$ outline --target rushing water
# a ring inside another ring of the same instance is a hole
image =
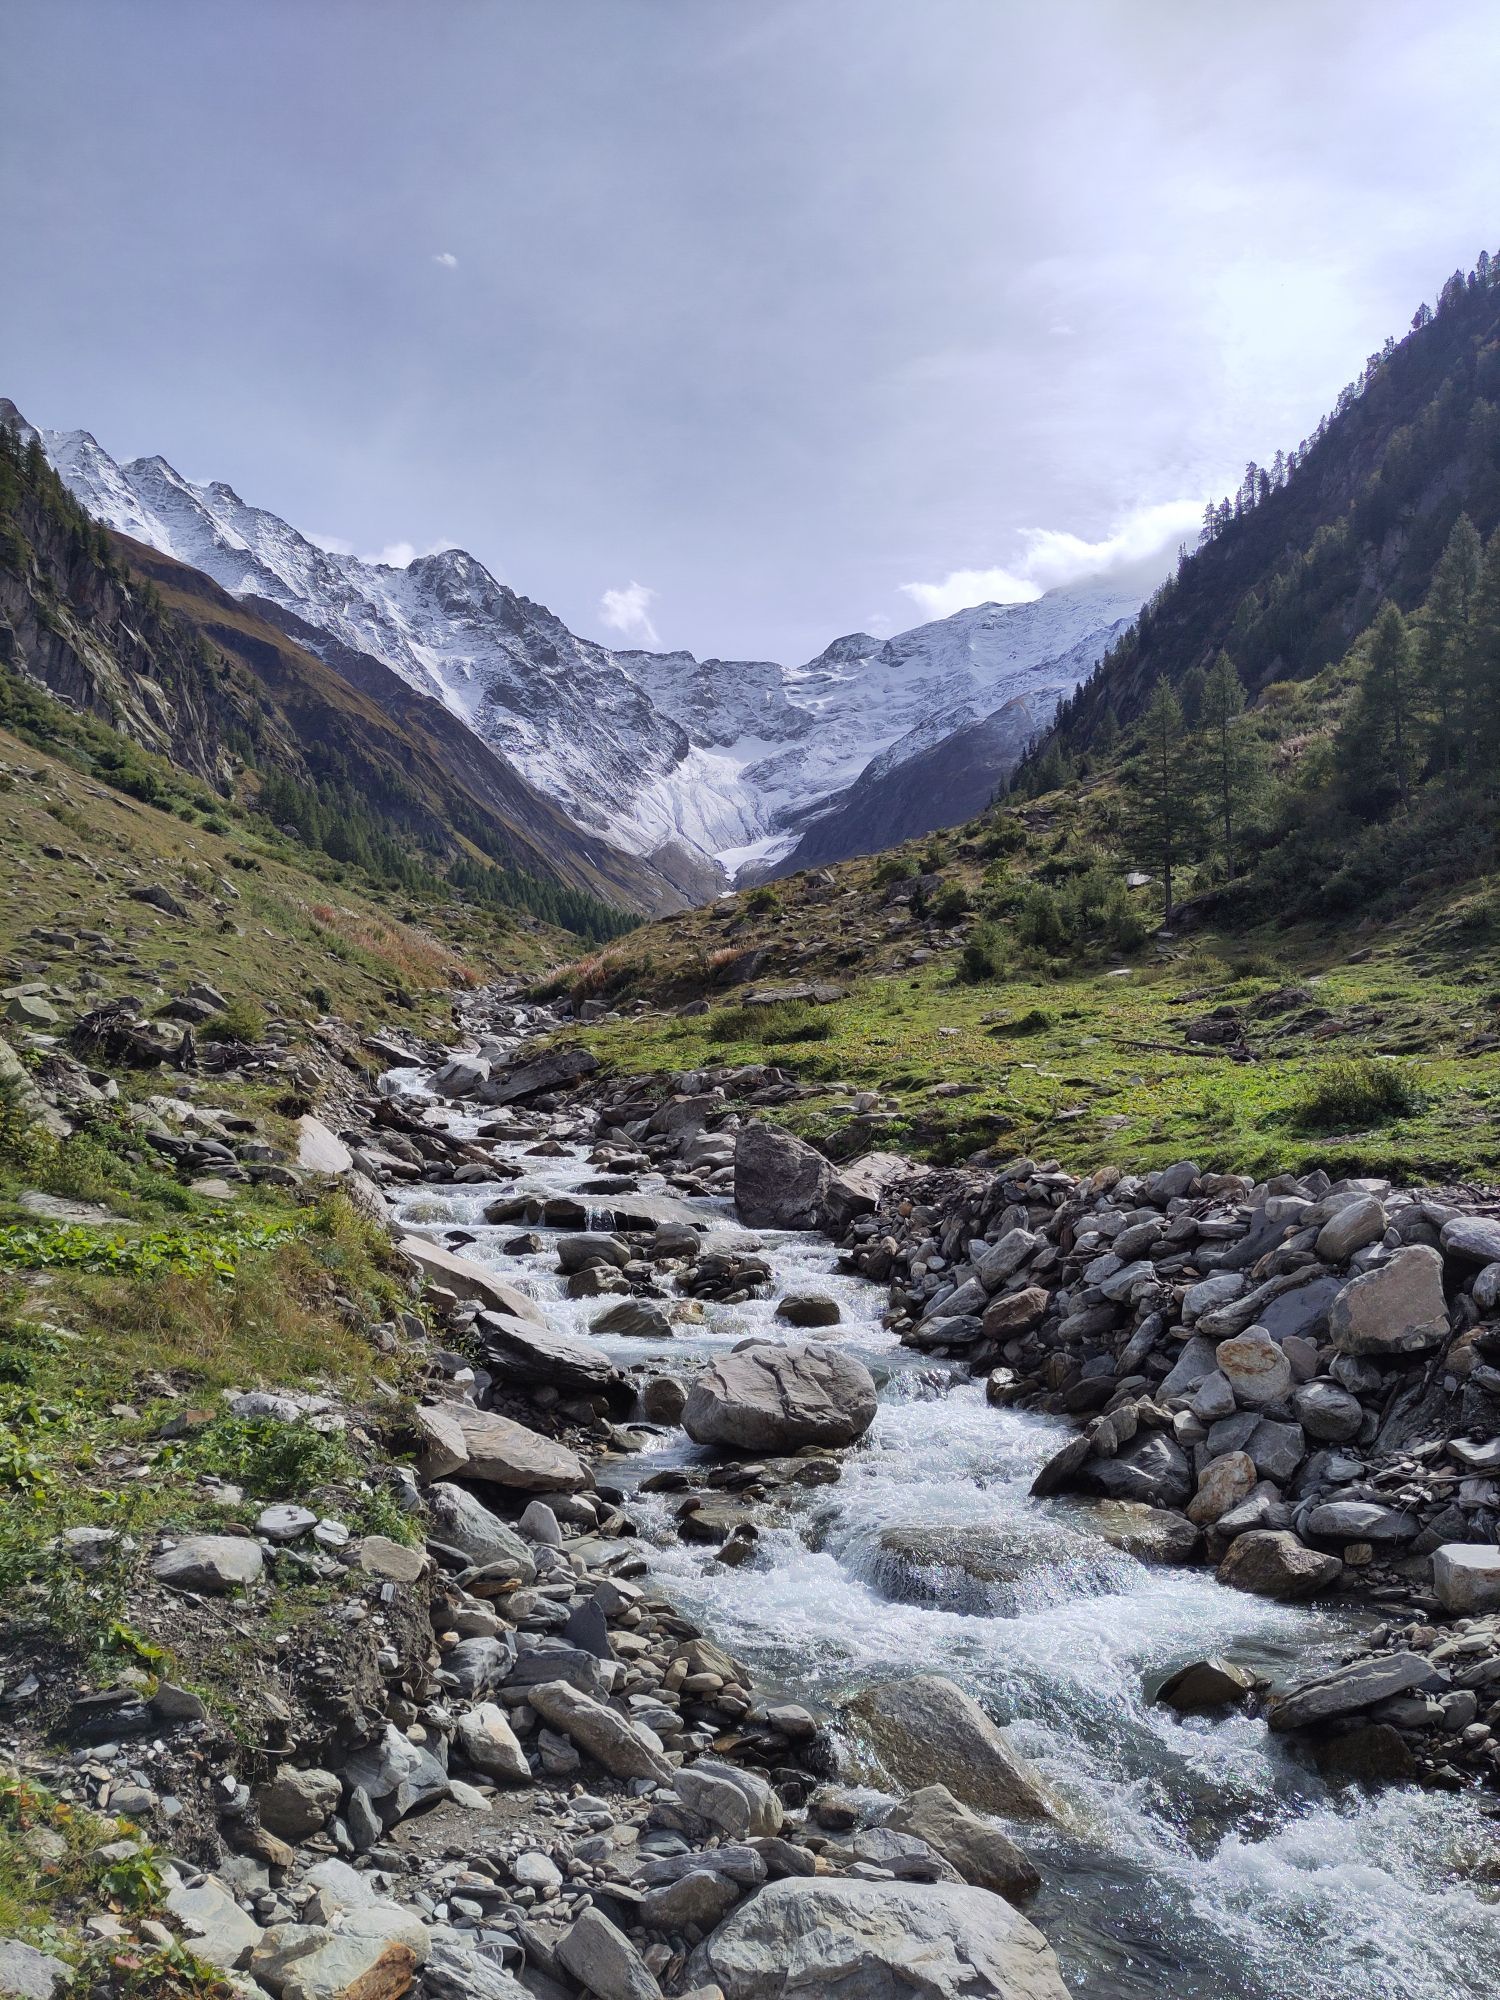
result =
[[[1076,2000],[1490,2000],[1500,1988],[1500,1874],[1494,1828],[1473,1800],[1410,1790],[1332,1792],[1250,1717],[1178,1719],[1148,1694],[1178,1664],[1217,1651],[1281,1677],[1304,1671],[1348,1637],[1349,1620],[1223,1590],[1206,1572],[1144,1567],[1089,1532],[1087,1507],[1029,1498],[1032,1476],[1066,1434],[1052,1421],[987,1407],[975,1384],[899,1347],[882,1326],[883,1290],[837,1272],[832,1247],[814,1236],[741,1230],[726,1203],[693,1204],[719,1238],[766,1254],[776,1278],[770,1299],[707,1309],[669,1341],[605,1341],[619,1361],[673,1367],[754,1333],[795,1338],[773,1317],[776,1296],[809,1288],[838,1298],[844,1323],[830,1335],[866,1360],[882,1389],[878,1418],[834,1486],[799,1490],[765,1514],[753,1562],[731,1569],[673,1535],[672,1496],[638,1495],[636,1506],[658,1583],[764,1680],[824,1711],[866,1680],[940,1671],[971,1689],[1044,1771],[1065,1803],[1061,1824],[1012,1828],[1042,1869],[1044,1886],[1030,1912],[1055,1947]],[[523,1140],[511,1152],[525,1179],[500,1184],[412,1188],[398,1204],[405,1225],[440,1238],[455,1228],[473,1237],[462,1249],[538,1299],[558,1326],[584,1334],[610,1300],[568,1300],[549,1254],[509,1259],[500,1247],[526,1225],[487,1226],[483,1210],[501,1193],[570,1193],[597,1172],[579,1148],[564,1158],[531,1157]],[[1038,1559],[1017,1583],[992,1590],[950,1567],[892,1563],[882,1532],[996,1529]],[[677,1431],[653,1451],[613,1463],[610,1478],[633,1489],[645,1474],[705,1457]],[[449,1129],[471,1132],[474,1122],[448,1112]],[[400,1087],[423,1094],[409,1072]]]

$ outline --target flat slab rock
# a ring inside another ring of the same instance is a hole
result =
[[[1002,1897],[968,1885],[791,1877],[768,1884],[717,1929],[690,1961],[689,1977],[701,1985],[716,1981],[727,2000],[828,2000],[841,1992],[867,2000],[1069,2000],[1057,1960],[1040,1932]]]
[[[188,1538],[161,1552],[152,1562],[152,1574],[156,1580],[176,1589],[207,1594],[220,1594],[246,1587],[260,1578],[265,1557],[258,1543],[248,1537],[207,1535]]]
[[[1447,1688],[1447,1678],[1419,1653],[1403,1652],[1370,1656],[1331,1672],[1302,1682],[1272,1697],[1266,1714],[1270,1729],[1282,1732],[1313,1727],[1371,1707],[1400,1694]]]
[[[422,1472],[427,1479],[445,1479],[455,1474],[471,1480],[532,1492],[577,1491],[592,1483],[588,1469],[571,1449],[495,1412],[481,1411],[471,1404],[449,1403],[419,1408],[413,1421],[422,1443]]]
[[[496,1314],[546,1327],[545,1317],[535,1302],[482,1266],[420,1236],[408,1234],[399,1238],[395,1248],[417,1266],[424,1276],[463,1299],[476,1300]]]

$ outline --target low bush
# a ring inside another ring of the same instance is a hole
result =
[[[1306,1080],[1290,1109],[1291,1122],[1300,1129],[1317,1132],[1357,1131],[1414,1115],[1422,1109],[1426,1098],[1413,1065],[1397,1060],[1360,1056],[1339,1059],[1319,1066]]]

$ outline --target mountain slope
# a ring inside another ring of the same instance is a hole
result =
[[[478,869],[476,883],[548,914],[568,914],[595,934],[619,927],[603,901],[661,907],[661,886],[632,858],[581,836],[551,802],[536,794],[434,703],[410,695],[412,712],[401,725],[377,702],[197,572],[106,531],[82,513],[36,451],[21,452],[15,429],[3,426],[4,481],[0,499],[0,660],[7,669],[107,722],[122,738],[165,756],[229,801],[252,802],[273,776],[346,825],[337,838],[352,851],[366,838]]]
[[[380,662],[409,686],[438,700],[588,832],[643,857],[685,896],[709,894],[739,865],[788,853],[804,820],[881,756],[914,754],[937,740],[934,719],[973,720],[1042,685],[1052,698],[1098,658],[1139,595],[1094,587],[1055,591],[1031,604],[979,607],[883,641],[851,634],[802,667],[613,650],[573,634],[554,614],[502,585],[470,554],[448,549],[397,568],[326,550],[222,484],[193,485],[159,457],[118,464],[86,432],[45,433],[47,453],[78,500],[112,527],[203,572],[236,597],[249,598],[342,673],[353,654]]]

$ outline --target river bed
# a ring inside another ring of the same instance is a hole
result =
[[[619,1338],[601,1342],[623,1367],[648,1362],[670,1372],[749,1335],[805,1340],[773,1316],[778,1296],[811,1289],[838,1299],[843,1321],[827,1335],[863,1358],[880,1386],[879,1414],[835,1485],[805,1489],[762,1519],[752,1562],[734,1569],[674,1535],[674,1495],[635,1493],[646,1474],[708,1459],[677,1429],[646,1453],[610,1459],[606,1477],[630,1492],[656,1583],[770,1686],[825,1713],[868,1680],[924,1672],[946,1674],[976,1695],[1045,1773],[1066,1807],[1060,1825],[1010,1827],[1042,1871],[1043,1888],[1028,1911],[1057,1951],[1074,2000],[1488,2000],[1500,1987],[1500,1893],[1493,1826],[1472,1798],[1409,1789],[1332,1791],[1252,1717],[1180,1719],[1148,1695],[1173,1667],[1217,1651],[1282,1680],[1307,1673],[1349,1641],[1354,1615],[1272,1603],[1220,1587],[1208,1571],[1143,1566],[1090,1533],[1086,1506],[1029,1498],[1032,1477],[1069,1433],[1058,1421],[990,1407],[965,1375],[900,1347],[882,1325],[884,1288],[837,1272],[834,1248],[818,1235],[743,1230],[725,1201],[689,1204],[727,1247],[756,1248],[775,1274],[769,1298],[705,1310],[666,1341]],[[563,1157],[535,1157],[524,1139],[506,1149],[522,1180],[411,1188],[395,1200],[400,1223],[437,1240],[463,1230],[463,1251],[539,1301],[557,1327],[585,1335],[610,1299],[569,1300],[550,1253],[512,1258],[501,1249],[528,1224],[487,1225],[483,1211],[501,1195],[572,1193],[600,1171],[576,1145]],[[894,1561],[882,1536],[983,1527],[1036,1547],[1037,1565],[1004,1589],[988,1589],[952,1566]],[[425,1099],[422,1082],[407,1070],[391,1079],[409,1098]],[[469,1135],[481,1121],[447,1108],[446,1128]],[[597,1226],[608,1226],[608,1196],[590,1196]],[[673,1193],[658,1176],[644,1174],[641,1193]]]

